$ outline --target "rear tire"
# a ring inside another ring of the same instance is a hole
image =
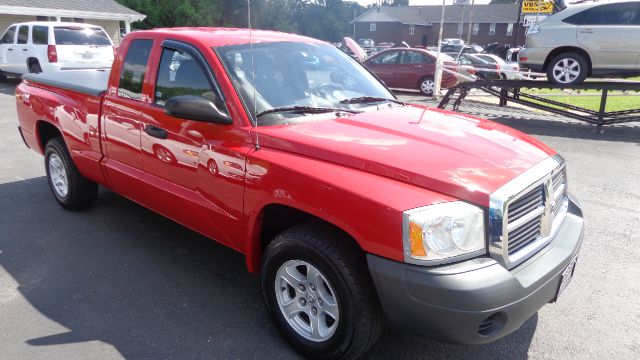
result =
[[[433,78],[428,77],[421,79],[419,86],[419,89],[422,94],[428,96],[432,96],[435,90],[435,82]]]
[[[368,273],[366,260],[361,251],[347,235],[328,225],[317,221],[292,227],[279,235],[266,247],[261,274],[261,290],[267,309],[280,333],[293,347],[306,356],[318,359],[358,358],[375,344],[383,330],[383,316],[374,287]]]
[[[5,82],[7,80],[7,76],[3,73],[5,72],[0,71],[0,82]]]
[[[42,73],[42,70],[38,62],[34,62],[30,65],[29,70],[29,72],[32,73]]]
[[[580,54],[573,52],[567,52],[556,56],[548,63],[546,72],[548,80],[552,83],[558,85],[573,85],[583,83],[588,74],[588,67],[586,59]]]
[[[96,201],[98,192],[98,185],[82,176],[73,162],[65,145],[61,137],[56,137],[47,142],[45,149],[45,167],[50,188],[55,198],[62,207],[69,210],[82,210],[88,208]]]

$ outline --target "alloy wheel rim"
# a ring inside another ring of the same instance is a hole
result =
[[[555,80],[561,83],[569,83],[575,80],[579,76],[580,72],[580,66],[579,62],[574,59],[570,58],[564,58],[556,63],[553,68],[553,75]]]
[[[68,178],[66,169],[61,159],[57,154],[54,153],[49,156],[49,160],[48,164],[50,177],[54,190],[60,197],[66,197],[68,193]]]
[[[433,80],[427,79],[428,80],[424,80],[421,84],[421,90],[425,93],[430,94],[433,92],[435,85]]]
[[[309,341],[320,342],[330,339],[336,332],[340,319],[340,311],[335,291],[327,279],[314,265],[302,260],[289,260],[278,269],[275,279],[275,287],[276,299],[281,312],[287,322],[296,333]]]

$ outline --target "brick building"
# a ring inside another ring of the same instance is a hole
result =
[[[399,44],[404,41],[413,46],[418,45],[436,46],[439,30],[442,6],[407,6],[395,7],[379,6],[370,9],[355,20],[355,39],[369,38],[377,42],[392,42]],[[493,43],[516,45],[524,44],[526,30],[521,23],[517,25],[518,11],[518,4],[484,4],[468,5],[446,5],[443,30],[443,38],[460,38],[471,43],[482,45]]]

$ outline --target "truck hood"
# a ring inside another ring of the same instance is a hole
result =
[[[504,184],[534,165],[555,153],[552,149],[540,142],[516,130],[493,122],[442,110],[411,105],[342,116],[291,125],[256,127],[261,146],[299,154],[388,177],[484,206],[488,206],[490,194]]]

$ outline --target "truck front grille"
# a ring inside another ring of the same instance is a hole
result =
[[[540,185],[513,202],[509,204],[507,213],[508,219],[507,223],[508,229],[508,252],[510,255],[516,252],[528,244],[536,240],[542,236],[541,229],[542,218],[544,211],[545,204],[544,187]]]
[[[491,194],[489,212],[491,241],[489,249],[490,255],[506,267],[510,269],[525,261],[549,243],[562,220],[568,205],[566,173],[563,159],[557,155],[541,162],[523,173]]]

